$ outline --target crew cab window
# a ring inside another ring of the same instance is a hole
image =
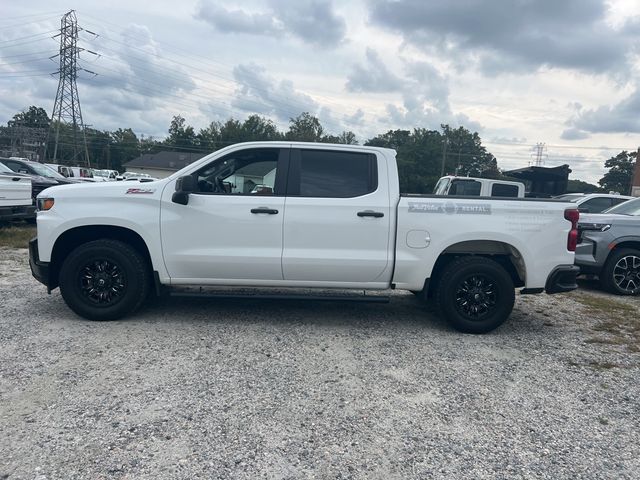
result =
[[[479,196],[481,192],[481,183],[477,181],[473,180],[452,180],[451,186],[449,190],[448,195],[456,195],[475,196]]]
[[[513,185],[496,183],[492,185],[491,196],[496,197],[518,197],[518,185]]]
[[[279,157],[281,150],[276,148],[267,149],[255,149],[238,151],[216,160],[201,169],[197,173],[197,193],[231,194],[238,195],[276,195],[276,177]]]
[[[288,194],[309,197],[320,197],[347,198],[361,196],[377,190],[377,165],[375,155],[364,153],[315,150],[300,150],[299,155],[295,155],[298,161],[292,175]]]

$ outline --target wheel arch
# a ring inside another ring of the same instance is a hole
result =
[[[515,247],[505,242],[493,240],[472,240],[468,241],[462,241],[449,246],[440,253],[435,263],[428,281],[427,292],[427,296],[432,296],[438,283],[439,279],[447,265],[456,259],[465,256],[481,256],[495,261],[499,264],[508,272],[512,279],[515,287],[520,287],[525,285],[526,277],[526,266],[521,252]]]
[[[76,248],[81,245],[94,240],[106,239],[117,240],[132,246],[137,252],[141,254],[147,263],[149,268],[153,268],[153,264],[148,246],[144,240],[137,232],[125,227],[109,225],[92,225],[88,226],[80,226],[72,228],[62,233],[56,240],[52,250],[50,266],[51,270],[50,287],[52,289],[58,287],[60,269],[66,257]]]
[[[640,238],[630,237],[632,238],[624,238],[616,240],[614,247],[610,249],[609,256],[613,252],[622,249],[627,248],[634,249],[640,251]]]

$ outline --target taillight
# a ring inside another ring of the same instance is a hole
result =
[[[579,218],[579,213],[578,209],[567,209],[564,213],[564,218],[572,223],[571,231],[570,229],[567,240],[567,250],[570,251],[575,252],[577,244],[578,236],[578,231],[577,227]]]

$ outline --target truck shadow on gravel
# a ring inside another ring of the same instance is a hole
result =
[[[271,324],[285,325],[290,324],[341,327],[367,327],[389,325],[411,328],[428,328],[438,331],[452,331],[446,322],[437,315],[432,305],[422,303],[412,295],[403,295],[392,298],[389,304],[355,302],[335,300],[331,301],[317,300],[291,299],[283,300],[255,298],[239,299],[235,298],[179,297],[165,297],[153,300],[132,317],[128,318],[124,321],[134,321],[139,318],[146,321],[181,322],[248,323],[264,322]]]
[[[410,294],[393,295],[388,304],[343,301],[301,300],[279,300],[255,298],[239,299],[234,298],[180,297],[167,297],[156,299],[144,307],[135,315],[124,320],[128,322],[139,320],[147,322],[178,323],[209,323],[232,324],[263,323],[273,325],[301,325],[323,327],[356,328],[386,328],[391,327],[403,330],[428,330],[432,332],[461,335],[439,316],[433,303],[425,303]],[[516,327],[519,334],[527,331],[538,332],[542,323],[538,326],[532,325],[531,317],[521,315],[518,310],[514,310],[512,317],[503,325],[490,334],[508,335]]]

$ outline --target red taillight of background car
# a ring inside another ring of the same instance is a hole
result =
[[[567,209],[564,213],[564,218],[572,223],[571,231],[570,229],[567,240],[567,250],[570,251],[575,252],[577,244],[578,236],[578,227],[579,213],[578,209]]]

